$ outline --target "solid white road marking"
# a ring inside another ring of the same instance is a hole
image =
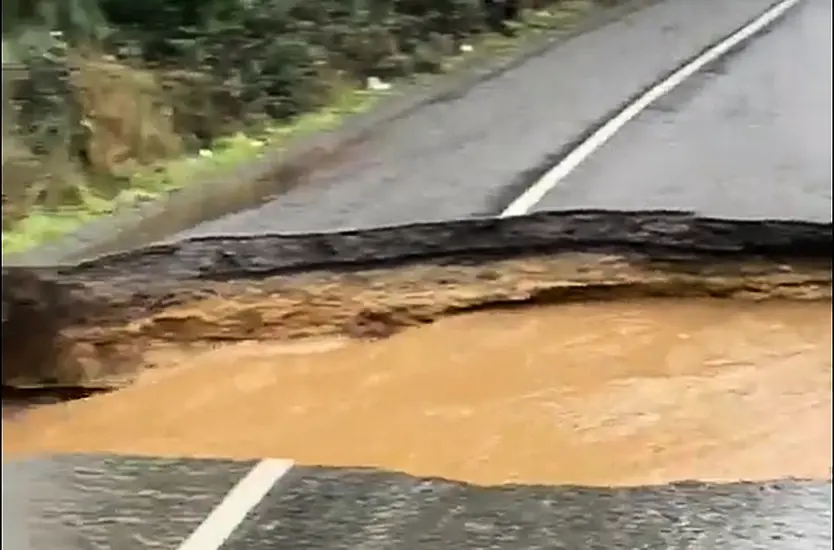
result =
[[[654,102],[662,97],[707,65],[714,61],[776,21],[802,0],[783,0],[769,9],[723,40],[680,68],[668,77],[651,88],[609,120],[595,132],[571,151],[556,165],[518,197],[503,211],[499,214],[500,218],[524,215],[550,191],[592,154],[606,143],[624,126]]]
[[[177,550],[218,550],[231,535],[250,510],[258,504],[279,479],[291,469],[294,463],[290,460],[266,459],[261,461],[250,470],[229,492],[221,502],[180,546]]]

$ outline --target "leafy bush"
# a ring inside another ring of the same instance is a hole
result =
[[[108,89],[117,86],[112,82],[119,74],[129,82],[143,81],[135,95],[169,106],[174,133],[180,135],[188,148],[204,147],[217,138],[246,128],[286,120],[330,102],[334,91],[374,76],[385,79],[441,70],[443,57],[453,52],[461,39],[483,31],[483,12],[476,0],[142,0],[100,0],[100,12],[110,27],[104,39],[93,42],[101,56],[79,55],[73,42],[26,56],[23,64],[28,74],[16,79],[10,94],[23,142],[37,152],[52,145],[43,136],[57,136],[56,124],[71,127],[61,139],[79,144],[71,154],[88,163],[90,128],[104,114],[92,98],[106,98],[110,107],[124,109],[109,101],[115,94],[91,90],[91,73],[100,74],[99,83]],[[29,26],[35,18],[27,13],[18,17]],[[101,163],[92,162],[94,171],[100,171]],[[90,0],[72,0],[68,5],[86,2]],[[79,71],[85,78],[69,78]]]
[[[458,51],[460,43],[486,30],[491,16],[483,0],[140,0],[4,0],[4,117],[3,182],[4,228],[22,218],[33,207],[44,208],[82,203],[91,191],[98,196],[115,196],[128,185],[130,173],[170,157],[207,148],[219,138],[275,125],[333,102],[345,89],[363,85],[370,76],[388,79],[442,71],[446,57]],[[529,0],[536,5],[560,0]]]

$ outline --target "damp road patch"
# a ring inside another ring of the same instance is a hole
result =
[[[417,478],[389,471],[296,466],[274,484],[219,547],[223,550],[354,548],[412,550],[443,548],[550,549],[649,549],[686,548],[803,550],[831,547],[831,481],[780,480],[771,482],[718,484],[694,483],[615,489],[556,486],[511,485],[486,487],[439,479]],[[180,548],[189,535],[227,495],[256,462],[81,455],[3,464],[3,545],[10,550],[48,550]]]

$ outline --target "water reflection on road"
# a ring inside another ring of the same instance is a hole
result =
[[[832,327],[830,302],[644,301],[578,304],[472,314],[449,319],[378,342],[338,342],[294,344],[243,342],[178,356],[179,364],[158,370],[130,389],[77,402],[40,408],[3,424],[4,456],[53,451],[109,451],[146,454],[251,457],[291,457],[303,463],[382,466],[421,475],[437,475],[486,483],[513,481],[595,484],[647,484],[679,479],[729,480],[786,477],[829,477],[832,445],[831,404]]]

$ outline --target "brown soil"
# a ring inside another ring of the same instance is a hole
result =
[[[119,387],[134,380],[139,373],[156,365],[153,350],[195,344],[244,340],[295,340],[300,338],[337,336],[363,339],[387,337],[407,327],[424,324],[457,313],[504,305],[562,303],[600,299],[605,300],[652,296],[717,296],[753,300],[781,298],[808,301],[831,298],[831,265],[787,265],[771,262],[698,266],[686,264],[635,263],[622,257],[584,254],[496,261],[479,265],[418,265],[390,270],[372,270],[350,273],[321,273],[230,283],[198,283],[144,290],[143,297],[115,286],[87,286],[75,292],[64,308],[76,318],[49,336],[40,332],[45,324],[54,320],[36,317],[30,325],[20,324],[15,332],[4,325],[3,376],[5,385],[20,387],[56,384],[90,387]]]
[[[165,367],[146,371],[131,388],[78,401],[38,408],[3,424],[4,457],[61,451],[106,451],[141,454],[292,458],[308,464],[383,466],[422,475],[437,475],[486,483],[513,481],[597,484],[633,484],[685,479],[764,479],[784,476],[828,477],[832,462],[831,386],[832,329],[830,301],[799,302],[680,299],[577,303],[460,315],[374,342],[334,336],[353,315],[349,311],[331,321],[306,309],[308,319],[319,319],[317,332],[331,337],[288,343],[266,337],[292,335],[290,311],[300,312],[298,298],[294,309],[272,309],[278,300],[253,299],[233,304],[220,298],[165,313],[169,325],[150,318],[133,329],[139,333],[168,326],[172,335],[203,337],[208,334],[243,336],[242,326],[254,326],[260,340],[173,345],[145,353],[145,359]],[[513,290],[495,281],[514,281],[511,269],[471,289],[450,283],[436,296],[441,267],[409,294],[428,316],[455,303],[476,303],[488,293],[528,297],[538,281],[549,281],[544,265],[518,264],[516,274],[527,269],[529,286]],[[390,311],[397,298],[372,286],[354,292],[382,311]],[[229,312],[258,311],[258,322],[248,325]]]

